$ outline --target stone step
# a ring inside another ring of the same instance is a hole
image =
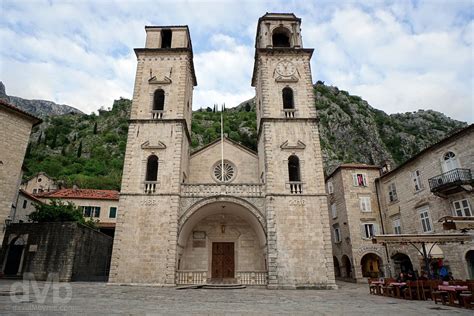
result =
[[[227,290],[232,289],[245,289],[246,287],[245,285],[237,284],[207,284],[202,287],[204,289],[223,289]]]

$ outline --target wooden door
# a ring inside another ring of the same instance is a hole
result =
[[[217,242],[212,244],[212,278],[220,279],[227,278],[234,278],[234,243],[230,242]]]

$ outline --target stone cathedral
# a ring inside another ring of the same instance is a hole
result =
[[[310,65],[313,50],[303,46],[299,19],[293,14],[267,13],[258,20],[255,48],[255,61],[251,83],[255,87],[258,134],[258,153],[229,139],[218,140],[192,153],[190,147],[193,89],[197,84],[193,63],[193,52],[188,26],[147,26],[145,48],[136,48],[137,67],[119,207],[119,211],[109,282],[119,284],[144,284],[170,286],[185,284],[226,283],[266,286],[270,288],[336,288],[335,283],[326,195]],[[225,156],[221,160],[222,147]]]

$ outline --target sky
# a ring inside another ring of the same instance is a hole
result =
[[[452,118],[473,123],[474,119],[474,5],[472,0],[386,1],[317,1],[313,0],[291,1],[224,0],[220,1],[180,0],[167,1],[79,0],[74,1],[0,0],[0,79],[6,85],[7,94],[30,99],[44,99],[73,106],[87,113],[111,106],[114,99],[132,97],[136,65],[136,58],[132,48],[145,47],[145,25],[189,25],[193,46],[195,68],[198,84],[194,91],[193,109],[225,103],[227,108],[234,106],[256,95],[250,84],[254,59],[254,42],[258,18],[268,12],[292,12],[302,19],[303,47],[315,49],[311,63],[313,82],[320,80],[362,97],[374,107],[389,113],[396,113],[430,109],[442,112]]]

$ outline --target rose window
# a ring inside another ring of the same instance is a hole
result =
[[[228,161],[224,161],[224,163],[220,162],[216,163],[213,170],[213,175],[216,180],[222,182],[230,182],[234,177],[236,173],[236,171],[234,165]]]

